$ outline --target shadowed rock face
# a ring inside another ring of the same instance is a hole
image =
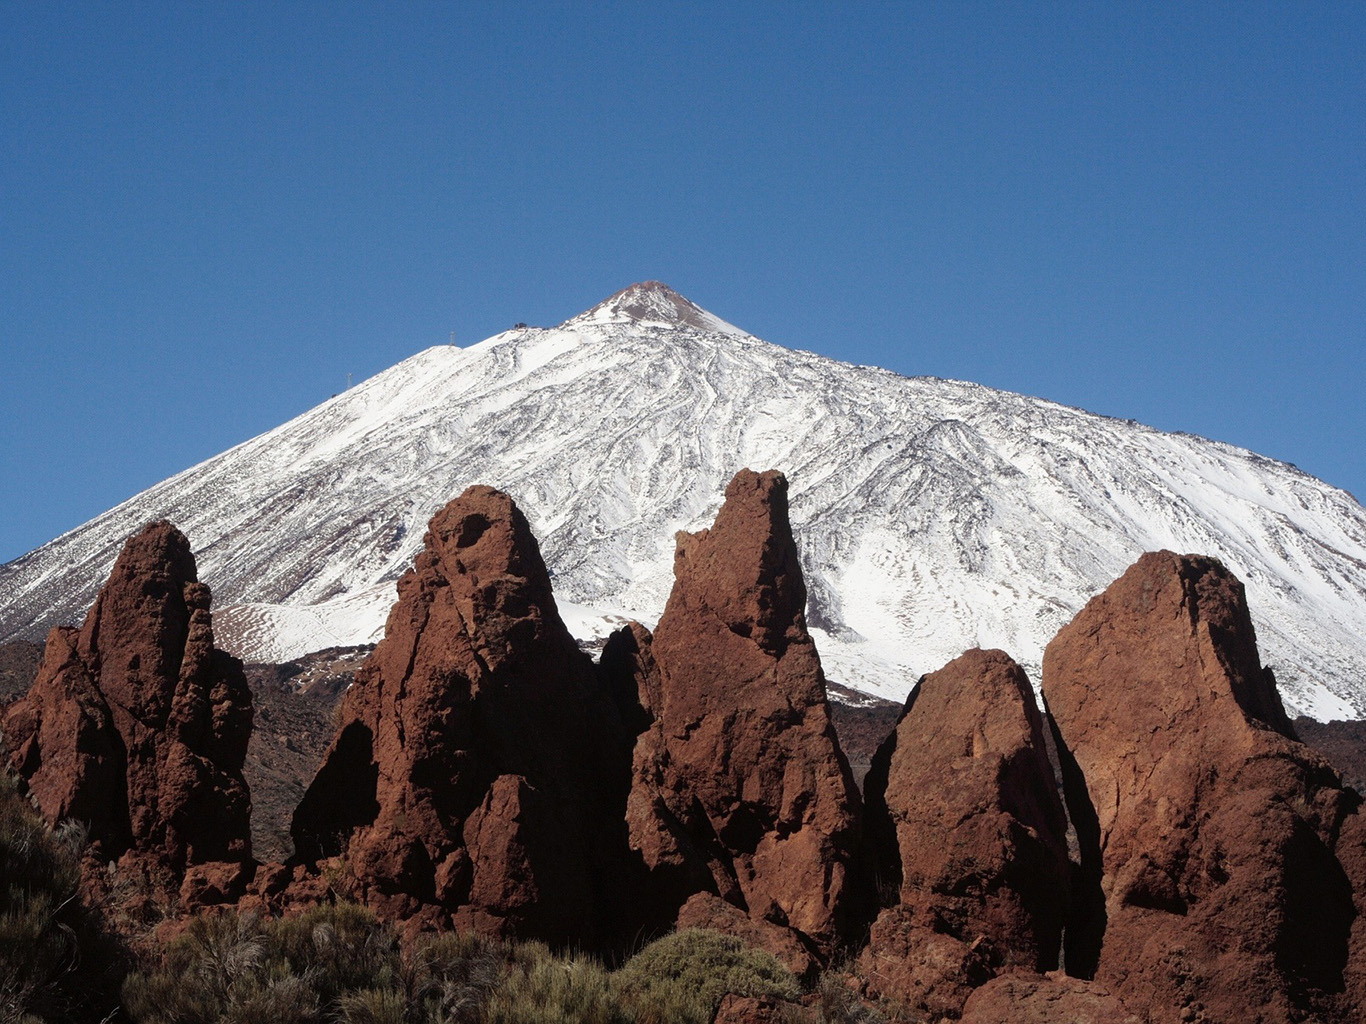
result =
[[[208,587],[199,582],[187,539],[168,522],[155,522],[128,541],[81,629],[57,628],[49,634],[40,671],[28,696],[10,707],[3,724],[10,765],[25,781],[28,791],[49,822],[71,817],[86,823],[97,853],[106,860],[126,855],[166,878],[183,876],[188,865],[250,861],[250,802],[242,771],[252,723],[252,702],[239,661],[214,648]],[[205,894],[185,893],[191,903]]]
[[[631,844],[642,860],[661,913],[674,914],[693,892],[706,891],[745,911],[752,920],[791,929],[807,948],[824,957],[857,928],[869,897],[857,859],[860,804],[830,721],[820,663],[803,618],[805,590],[787,515],[786,482],[780,474],[742,471],[732,480],[714,526],[697,534],[678,534],[674,588],[647,653],[635,662],[639,699],[650,725],[637,738],[628,815]]]
[[[1067,950],[1068,971],[1095,975],[1138,1016],[1173,1020],[1193,1006],[1206,1021],[1287,1021],[1294,1005],[1342,1013],[1340,992],[1361,974],[1348,952],[1363,880],[1350,838],[1359,834],[1358,798],[1320,757],[1293,739],[1269,671],[1261,667],[1242,586],[1219,562],[1207,558],[1160,552],[1145,555],[1058,634],[1045,653],[1042,686],[1059,735],[1075,767],[1067,798],[1079,833],[1090,921],[1079,921]]]
[[[508,496],[488,487],[472,487],[434,516],[414,568],[401,578],[384,639],[363,666],[341,706],[339,730],[297,812],[292,827],[297,856],[308,862],[344,854],[348,871],[370,902],[396,915],[448,916],[459,925],[494,933],[591,944],[596,934],[595,876],[606,860],[591,851],[609,825],[609,803],[625,801],[627,746],[613,706],[558,616],[545,567],[527,522]]]
[[[895,730],[876,755],[868,780],[869,845],[877,846],[885,882],[900,880],[898,901],[879,915],[860,965],[875,989],[933,1016],[957,1016],[970,992],[1005,966],[1045,971],[1057,968],[1068,889],[1065,816],[1045,747],[1043,723],[1025,672],[1002,651],[973,650],[919,681]]]

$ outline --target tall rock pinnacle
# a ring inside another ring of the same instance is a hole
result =
[[[611,702],[599,692],[589,659],[580,652],[558,615],[540,550],[524,517],[506,493],[476,485],[433,516],[415,567],[402,577],[383,640],[364,665],[342,704],[338,732],[293,819],[296,854],[306,862],[345,854],[348,869],[368,900],[393,915],[419,915],[490,933],[590,944],[595,931],[594,848],[612,792],[625,790],[625,749]],[[621,760],[619,783],[610,779],[613,754]]]
[[[829,717],[820,662],[804,622],[805,588],[787,516],[786,481],[779,473],[741,470],[726,488],[726,500],[710,530],[678,535],[674,587],[649,649],[658,677],[640,683],[641,701],[653,721],[636,742],[634,784],[627,809],[631,843],[653,877],[655,893],[671,893],[672,907],[700,889],[714,902],[690,900],[679,923],[721,925],[738,916],[771,931],[789,930],[801,944],[825,957],[859,925],[867,894],[855,858],[859,840],[859,800]]]
[[[1025,672],[1004,652],[973,649],[921,680],[911,694],[898,726],[876,755],[867,783],[867,811],[871,846],[879,837],[890,850],[880,850],[884,879],[900,879],[899,899],[875,921],[861,965],[876,988],[936,1019],[957,1017],[972,990],[1006,967],[1045,972],[1058,967],[1068,887],[1065,815],[1046,751],[1044,725]]]
[[[107,860],[127,855],[163,880],[183,877],[188,866],[215,862],[244,863],[250,860],[249,818],[250,802],[242,770],[251,729],[252,702],[239,661],[214,648],[208,587],[197,581],[195,561],[186,538],[170,522],[154,522],[129,539],[81,629],[57,628],[49,634],[41,667],[28,696],[10,707],[2,725],[11,763],[49,823],[71,817],[86,823],[97,852]]]
[[[1050,642],[1044,658],[1043,691],[1062,743],[1068,802],[1082,851],[1081,910],[1090,912],[1067,931],[1066,970],[1106,985],[1143,1019],[1177,1019],[1194,1005],[1203,1021],[1285,1021],[1308,1004],[1327,1009],[1337,994],[1356,985],[1365,951],[1351,934],[1365,879],[1341,837],[1361,833],[1357,797],[1320,757],[1293,739],[1269,671],[1261,666],[1242,584],[1214,559],[1163,552],[1145,554],[1118,580],[1093,600]]]

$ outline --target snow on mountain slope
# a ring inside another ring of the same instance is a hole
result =
[[[1352,497],[1293,468],[1234,447],[960,382],[902,376],[770,345],[726,323],[658,284],[630,288],[554,329],[514,329],[467,348],[430,348],[262,436],[193,467],[0,569],[0,638],[37,635],[52,622],[75,620],[92,599],[125,538],[150,518],[169,517],[188,534],[215,599],[217,632],[244,657],[269,659],[378,638],[394,594],[392,582],[413,560],[430,514],[473,482],[490,483],[514,495],[535,528],[575,633],[584,640],[631,616],[653,625],[672,585],[673,533],[709,523],[732,473],[744,466],[784,470],[810,594],[809,618],[832,680],[901,700],[916,678],[974,645],[1002,647],[1036,673],[1044,645],[1081,606],[1149,548],[1215,554],[1245,581],[1263,652],[1293,709],[1322,718],[1366,716],[1366,511]]]

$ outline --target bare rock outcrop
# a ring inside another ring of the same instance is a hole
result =
[[[875,756],[866,786],[869,845],[877,851],[883,883],[899,886],[898,900],[878,916],[859,967],[870,988],[933,1017],[957,1017],[970,993],[1005,967],[1047,972],[1058,966],[1069,880],[1065,816],[1046,749],[1044,725],[1025,672],[1003,651],[973,650],[920,680],[908,700],[899,723]]]
[[[252,725],[252,702],[240,662],[214,647],[208,587],[199,581],[187,538],[168,522],[152,523],[127,542],[80,630],[60,627],[49,632],[39,672],[27,696],[9,707],[2,724],[9,764],[23,780],[29,794],[50,824],[70,817],[86,824],[94,855],[136,866],[159,885],[186,886],[182,894],[188,904],[229,900],[250,875],[250,801],[242,770]]]
[[[1082,916],[1069,931],[1066,956],[1068,973],[1096,977],[1140,1019],[1282,1022],[1317,1012],[1322,1020],[1361,1019],[1351,1006],[1352,933],[1362,888],[1342,833],[1357,834],[1359,798],[1324,760],[1294,739],[1269,670],[1261,666],[1242,585],[1221,563],[1209,558],[1160,552],[1145,555],[1058,634],[1045,653],[1042,686],[1063,747],[1069,806],[1078,831],[1084,874]]]
[[[1004,974],[974,990],[968,998],[961,1017],[962,1024],[1144,1024],[1143,1020],[1126,1010],[1121,1002],[1103,985],[1067,976],[1057,971],[1044,976],[1015,970]]]
[[[338,731],[292,820],[296,857],[309,863],[339,857],[331,869],[344,875],[363,898],[392,916],[470,928],[489,933],[592,945],[602,928],[597,879],[609,871],[613,807],[619,824],[629,779],[629,746],[613,706],[558,615],[545,565],[526,520],[507,494],[476,485],[434,515],[414,568],[401,577],[384,638],[365,663],[341,704]]]
[[[643,863],[656,912],[672,916],[695,893],[706,892],[743,911],[752,921],[786,930],[816,957],[825,957],[860,928],[870,897],[858,858],[860,822],[859,799],[831,723],[819,659],[804,621],[805,588],[788,519],[785,480],[779,473],[743,470],[732,480],[714,526],[695,534],[678,534],[674,588],[651,642],[643,631],[634,634],[634,676],[646,726],[636,741],[633,784],[627,810],[631,846]],[[791,952],[786,939],[773,950],[781,956]]]

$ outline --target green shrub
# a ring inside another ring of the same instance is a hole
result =
[[[741,940],[709,930],[691,929],[670,934],[648,945],[621,968],[612,979],[623,1004],[641,1024],[710,1024],[725,994],[733,992],[745,996],[769,996],[790,1000],[797,999],[801,993],[795,977],[770,953],[745,945]]]
[[[398,943],[393,933],[366,908],[351,903],[318,904],[299,916],[281,918],[270,922],[267,933],[270,953],[286,961],[295,975],[308,977],[324,1003],[331,1003],[347,992],[358,989],[397,987],[401,964]]]
[[[425,939],[401,952],[392,932],[361,906],[342,904],[315,907],[297,917],[263,921],[248,913],[224,912],[191,918],[183,934],[166,947],[158,970],[129,978],[124,986],[124,1006],[132,1020],[146,1024],[486,1024],[709,1024],[725,993],[795,999],[800,995],[796,980],[773,956],[720,933],[697,930],[680,932],[652,943],[612,975],[595,959],[557,954],[539,942],[506,943],[470,935],[445,934]],[[833,990],[826,1002],[840,1013],[829,1020],[857,1021]]]
[[[13,776],[0,772],[0,1020],[29,1022],[98,1019],[108,1012],[112,997],[109,975],[117,969],[116,952],[102,932],[98,919],[80,902],[81,856],[85,841],[85,829],[68,821],[52,831],[19,793]]]
[[[447,934],[421,941],[401,956],[392,932],[363,907],[341,904],[315,907],[300,916],[265,922],[248,913],[225,912],[191,918],[184,933],[166,947],[159,970],[130,977],[124,987],[124,1005],[132,1020],[148,1024],[424,1024],[627,1024],[631,1019],[621,1011],[607,972],[593,960],[558,957],[539,943],[508,944],[473,936]]]
[[[391,989],[365,989],[344,995],[339,1002],[337,1018],[343,1024],[405,1024],[408,1019],[409,1003],[403,992]]]

